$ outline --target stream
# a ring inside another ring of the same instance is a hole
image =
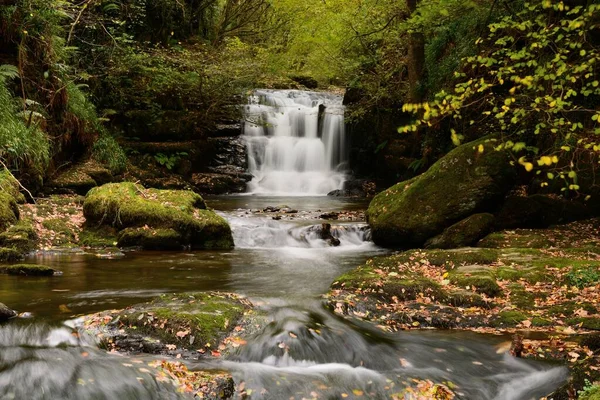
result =
[[[390,253],[371,243],[366,223],[333,221],[331,232],[340,242],[338,247],[330,247],[314,229],[322,225],[321,213],[366,210],[369,200],[328,197],[326,193],[342,189],[347,176],[348,143],[344,128],[344,109],[340,95],[313,92],[258,90],[248,100],[243,137],[247,145],[248,171],[254,177],[248,184],[249,195],[207,197],[207,203],[231,223],[236,249],[229,251],[173,252],[87,252],[79,249],[39,252],[29,257],[28,262],[48,265],[63,272],[61,276],[46,278],[0,276],[0,300],[25,316],[0,326],[0,399],[174,399],[186,397],[167,384],[156,380],[149,362],[156,358],[106,353],[97,347],[95,340],[77,332],[72,317],[109,309],[120,309],[169,292],[225,291],[244,295],[269,316],[270,322],[223,361],[188,362],[190,369],[214,369],[230,371],[239,387],[245,386],[245,396],[258,399],[388,399],[424,378],[453,387],[459,399],[529,400],[543,397],[567,379],[566,367],[514,358],[506,354],[497,354],[497,345],[511,338],[460,332],[427,331],[386,333],[369,324],[343,320],[325,308],[322,298],[335,278],[365,262],[370,257]],[[275,219],[272,213],[262,213],[268,206],[298,211]]]
[[[330,198],[230,196],[208,199],[209,203],[231,222],[237,247],[231,251],[175,253],[131,252],[108,254],[79,251],[38,253],[26,261],[47,264],[64,272],[62,276],[47,278],[0,277],[0,298],[18,311],[31,313],[31,318],[15,320],[0,327],[0,399],[165,399],[186,397],[166,384],[155,380],[147,363],[155,358],[109,354],[97,348],[94,339],[74,334],[69,316],[122,307],[147,300],[161,293],[192,291],[219,290],[243,294],[269,314],[271,322],[236,352],[223,361],[189,362],[192,369],[222,369],[231,372],[237,383],[243,382],[254,398],[274,399],[305,398],[363,398],[386,399],[411,383],[412,378],[454,383],[459,398],[470,399],[526,400],[544,396],[566,379],[566,370],[551,364],[523,360],[496,353],[496,346],[508,338],[460,332],[413,332],[385,333],[367,324],[340,319],[323,306],[321,296],[336,277],[362,263],[369,257],[388,253],[369,242],[365,224],[350,222],[334,223],[334,233],[341,241],[340,247],[330,247],[311,233],[310,227],[320,222],[312,218],[321,211],[364,210],[365,202]],[[306,211],[306,217],[292,220],[274,220],[269,214],[252,212],[268,205],[284,205]]]

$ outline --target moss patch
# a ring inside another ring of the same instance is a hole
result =
[[[13,198],[18,203],[24,203],[25,199],[24,195],[20,191],[20,187],[18,182],[10,172],[4,168],[0,168],[0,192],[4,193]]]
[[[85,225],[79,236],[79,244],[84,247],[97,248],[113,247],[117,245],[117,230],[113,227],[102,225],[103,226],[92,227]]]
[[[212,211],[207,210],[202,197],[190,191],[145,189],[133,183],[126,182],[118,184],[108,184],[91,190],[86,198],[83,209],[89,225],[105,225],[112,226],[119,230],[130,228],[170,229],[175,231],[181,236],[181,245],[188,245],[194,248],[223,248],[227,249],[233,247],[233,240],[230,228],[227,221]]]
[[[503,329],[520,326],[527,328],[569,326],[573,329],[597,329],[600,322],[600,310],[595,303],[600,284],[594,277],[600,266],[600,262],[593,256],[585,260],[586,254],[579,253],[580,259],[574,258],[568,249],[557,251],[534,249],[465,249],[456,250],[413,250],[391,256],[372,259],[360,267],[341,276],[333,283],[328,297],[330,306],[341,314],[387,322],[394,326],[399,325],[403,328],[412,321],[418,322],[419,326],[428,325],[443,328],[494,327]]]
[[[135,228],[126,228],[119,233],[118,240],[118,247],[140,247],[151,250],[181,250],[184,242],[182,236],[176,231],[172,229]]]
[[[5,274],[11,275],[26,276],[51,276],[55,274],[56,270],[46,266],[33,264],[17,264],[13,265],[5,266],[0,266],[0,273]]]

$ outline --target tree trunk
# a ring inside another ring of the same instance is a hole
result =
[[[408,100],[413,103],[418,103],[423,101],[423,91],[421,87],[425,72],[425,39],[423,33],[414,32],[409,34],[408,63],[409,91]],[[407,6],[411,14],[415,11],[420,0],[406,0]]]

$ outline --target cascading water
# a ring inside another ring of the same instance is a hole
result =
[[[328,93],[309,92],[293,90],[257,90],[250,98],[245,110],[244,136],[247,142],[249,171],[254,177],[248,184],[248,192],[256,194],[285,195],[325,195],[331,191],[341,189],[346,178],[344,171],[347,159],[347,145],[344,129],[344,109],[341,96]]]

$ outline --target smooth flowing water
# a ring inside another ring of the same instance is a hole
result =
[[[257,90],[249,99],[249,104],[244,107],[245,114],[244,137],[247,144],[249,171],[254,177],[248,185],[249,192],[256,194],[279,195],[324,195],[333,190],[341,189],[346,178],[345,172],[348,148],[344,130],[344,108],[341,96],[328,93],[310,92],[291,90]]]
[[[305,398],[336,399],[344,397],[386,399],[416,378],[455,383],[460,398],[469,399],[527,400],[545,395],[567,378],[565,369],[547,364],[527,361],[496,353],[495,346],[506,338],[455,332],[414,332],[384,333],[365,323],[344,321],[323,307],[321,296],[336,277],[360,264],[368,257],[387,253],[368,241],[370,235],[364,224],[336,222],[334,231],[342,245],[330,248],[310,227],[321,223],[313,218],[318,212],[365,208],[365,203],[329,198],[266,198],[250,196],[210,198],[208,203],[227,217],[233,228],[236,247],[233,251],[176,253],[128,252],[110,255],[80,252],[39,254],[30,260],[53,266],[63,271],[63,275],[49,278],[25,278],[0,276],[0,300],[20,311],[33,313],[33,318],[13,321],[0,327],[0,399],[167,399],[184,397],[167,384],[154,379],[146,358],[109,354],[98,349],[92,339],[79,335],[66,322],[74,315],[127,306],[166,292],[216,290],[231,291],[244,294],[268,314],[271,322],[226,360],[191,363],[190,368],[215,368],[229,370],[237,381],[252,391],[252,398],[276,399]],[[249,210],[281,205],[312,212],[296,220],[274,220],[270,215]]]

